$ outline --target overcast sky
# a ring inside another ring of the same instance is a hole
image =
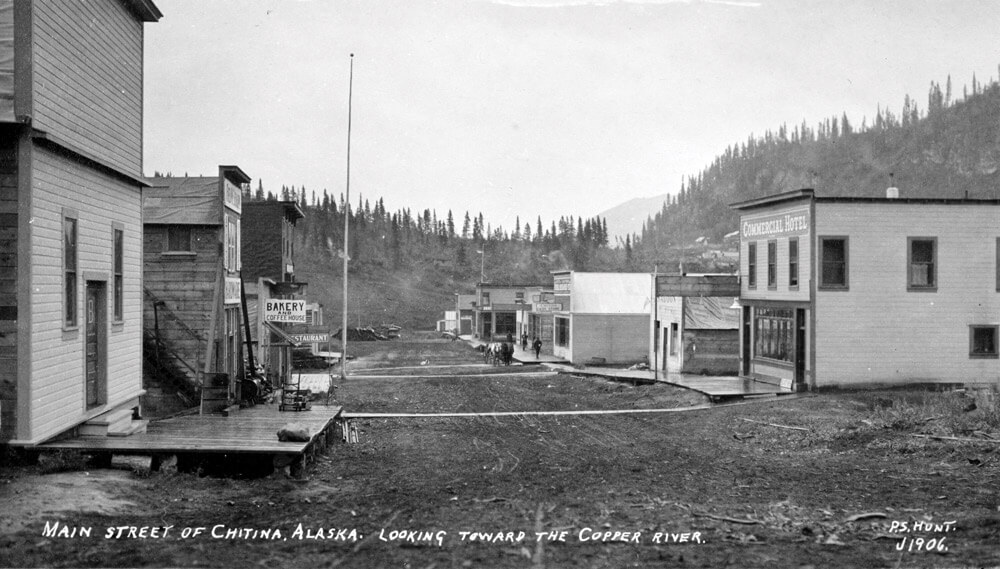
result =
[[[992,0],[757,0],[467,0],[156,0],[164,19],[146,26],[145,85],[145,171],[214,175],[219,164],[235,164],[276,194],[283,184],[338,195],[345,191],[350,52],[354,54],[351,200],[383,198],[389,210],[435,208],[442,219],[450,208],[459,222],[467,209],[511,230],[515,218],[549,221],[563,215],[592,216],[629,199],[677,191],[684,177],[697,174],[729,145],[783,124],[815,123],[845,112],[856,126],[882,105],[898,114],[908,93],[925,109],[929,82],[952,79],[957,97],[975,74],[981,83],[996,78],[1000,61],[1000,3]]]

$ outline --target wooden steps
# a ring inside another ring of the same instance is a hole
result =
[[[139,420],[133,420],[133,413],[131,409],[126,408],[107,412],[86,422],[79,427],[80,436],[97,437],[103,437],[107,436],[124,437],[134,434],[145,432],[149,421]]]

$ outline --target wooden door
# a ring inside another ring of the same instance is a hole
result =
[[[85,365],[86,387],[86,404],[88,408],[104,403],[104,395],[106,391],[106,376],[105,345],[106,341],[105,288],[104,283],[88,281],[86,287]]]

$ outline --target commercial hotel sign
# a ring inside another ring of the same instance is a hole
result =
[[[750,219],[741,219],[741,239],[745,240],[752,239],[759,239],[803,235],[808,233],[810,229],[809,212],[808,208],[803,208]]]

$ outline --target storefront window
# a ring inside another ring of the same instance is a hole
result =
[[[755,357],[765,358],[788,362],[792,362],[794,358],[793,342],[794,326],[794,311],[790,309],[758,308],[755,312]]]

